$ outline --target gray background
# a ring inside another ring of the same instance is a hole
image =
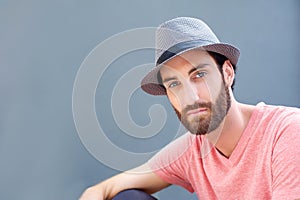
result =
[[[105,1],[32,1],[0,0],[0,103],[0,199],[28,199],[32,200],[69,199],[77,199],[85,188],[118,172],[95,159],[82,144],[76,131],[72,115],[72,90],[77,71],[86,56],[99,43],[114,34],[133,28],[155,26],[166,20],[179,16],[191,16],[201,18],[207,22],[222,41],[229,42],[239,47],[242,52],[238,67],[235,95],[238,100],[247,103],[255,104],[261,101],[271,104],[277,104],[300,107],[300,70],[298,61],[300,49],[300,28],[299,21],[300,1],[296,0],[242,1],[238,0],[230,1],[203,0],[178,1],[164,0],[142,1],[138,0],[126,1],[117,0]],[[122,147],[132,151],[147,151],[160,148],[171,140],[174,135],[170,134],[178,123],[172,112],[168,117],[166,126],[158,138],[151,138],[151,143],[124,136],[114,123],[109,107],[112,85],[130,66],[153,62],[153,51],[146,50],[125,55],[114,63],[100,82],[96,94],[96,107],[99,120],[113,142]],[[132,97],[130,111],[137,124],[144,125],[148,123],[147,110],[152,103],[164,104],[167,110],[172,110],[164,97],[151,97],[138,90]],[[196,197],[177,187],[173,186],[157,194],[162,199],[196,199]]]

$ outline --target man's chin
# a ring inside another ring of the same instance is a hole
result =
[[[206,135],[208,133],[206,132],[193,132],[189,131],[189,133],[192,133],[190,134],[198,136],[202,135]]]
[[[194,135],[204,135],[208,133],[209,127],[205,127],[201,126],[203,127],[198,127],[194,126],[194,127],[189,126],[185,126],[190,133]]]

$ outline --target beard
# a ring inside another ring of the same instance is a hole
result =
[[[231,100],[229,91],[228,87],[225,87],[225,84],[223,80],[223,84],[222,84],[220,93],[218,95],[214,104],[210,102],[194,103],[196,104],[186,106],[180,113],[177,109],[173,107],[177,115],[177,116],[181,122],[190,133],[197,135],[204,135],[218,128],[224,119],[227,114],[229,109],[231,106]],[[197,109],[199,108],[203,108],[207,109],[207,114],[202,115],[193,117],[194,118],[189,119],[187,112],[191,110]]]

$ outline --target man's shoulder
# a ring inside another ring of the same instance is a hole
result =
[[[252,123],[251,123],[253,131],[257,130],[258,131],[278,132],[279,130],[287,128],[289,126],[295,126],[293,125],[299,126],[300,118],[300,109],[295,107],[291,107],[282,105],[273,105],[262,103],[258,103],[260,104],[257,104],[254,110],[251,118]]]
[[[271,116],[274,118],[287,118],[300,117],[300,109],[296,107],[292,107],[283,105],[273,105],[261,103],[260,102],[257,106],[259,111],[263,113],[263,116]]]
[[[300,110],[299,108],[281,105],[270,105],[262,104],[257,106],[260,113],[259,122],[260,120],[259,124],[262,126],[271,128],[273,130],[282,130],[292,126],[298,126],[299,128],[300,118]]]
[[[182,135],[178,137],[169,143],[165,148],[166,149],[178,149],[181,153],[183,149],[187,150],[194,142],[197,137],[189,132],[187,132]]]
[[[167,166],[171,163],[178,161],[187,160],[189,156],[191,151],[194,149],[195,143],[195,142],[198,138],[198,137],[188,132],[178,137],[172,141],[166,146],[157,153],[150,161],[151,162],[158,162],[161,164],[158,166]]]

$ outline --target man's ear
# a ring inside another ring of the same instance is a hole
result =
[[[223,70],[224,80],[226,84],[226,85],[231,87],[234,81],[235,76],[234,69],[230,61],[228,60],[226,60],[223,65],[222,70]]]

